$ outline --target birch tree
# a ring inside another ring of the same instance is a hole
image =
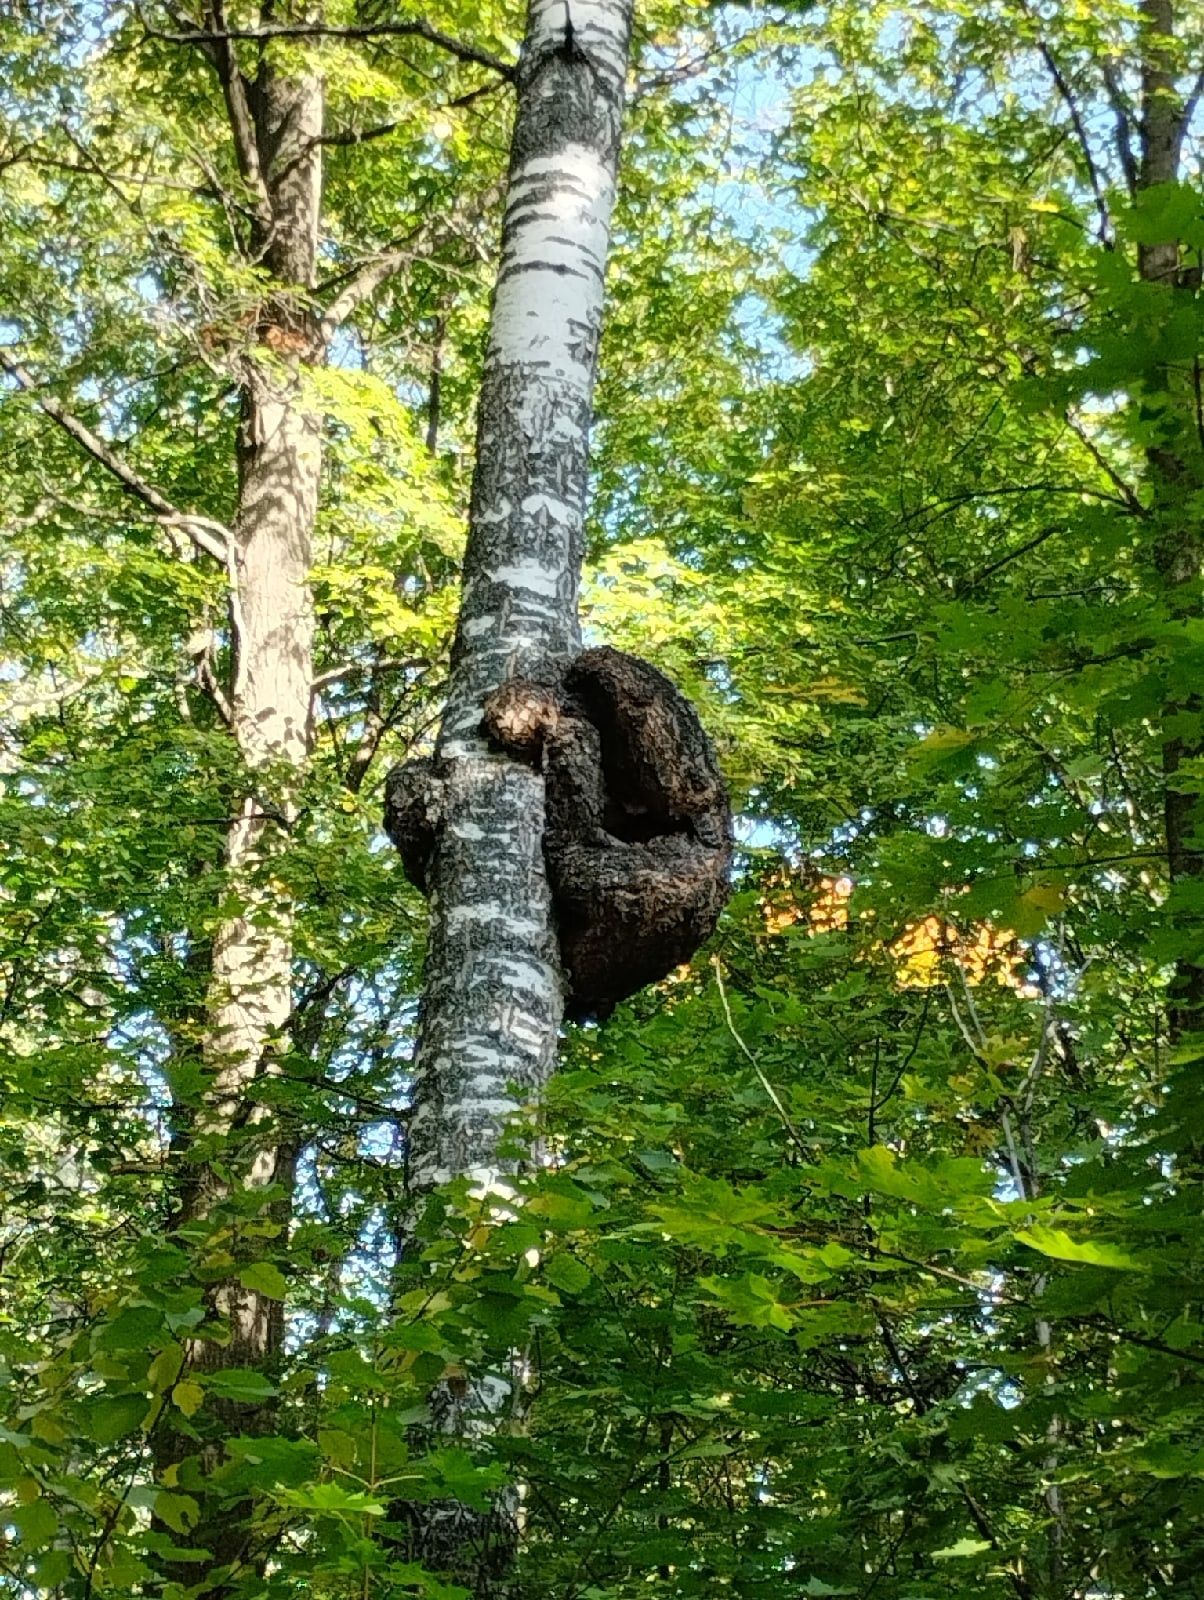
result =
[[[417,1193],[464,1175],[487,1187],[497,1178],[499,1131],[524,1096],[536,1095],[553,1069],[563,1006],[562,980],[543,851],[543,779],[530,766],[490,748],[481,726],[484,698],[509,677],[543,678],[565,665],[580,646],[578,611],[590,424],[632,14],[631,0],[532,0],[517,81],[518,100],[499,267],[478,413],[476,462],[450,687],[437,747],[432,805],[438,820],[436,852],[430,877],[431,918],[413,1106],[408,1125],[411,1188]]]
[[[500,1179],[499,1138],[507,1118],[546,1084],[555,1063],[565,993],[544,850],[545,795],[541,773],[490,746],[482,725],[485,698],[510,677],[555,677],[581,647],[578,613],[592,409],[632,18],[632,0],[531,0],[516,81],[517,99],[500,254],[480,396],[469,526],[448,694],[434,760],[398,770],[394,779],[421,787],[415,799],[434,835],[434,857],[425,873],[432,906],[407,1142],[411,1201],[455,1178],[469,1178],[480,1195],[507,1191]],[[453,1502],[413,1508],[414,1552],[433,1567],[452,1571],[479,1596],[505,1592],[516,1527],[517,1503],[505,1493],[484,1518]],[[440,1431],[464,1435],[499,1422],[510,1384],[495,1374],[473,1373],[465,1385],[441,1385],[431,1404]]]

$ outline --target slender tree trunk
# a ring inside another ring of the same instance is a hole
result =
[[[543,851],[544,789],[541,773],[490,746],[481,730],[483,699],[509,677],[543,678],[562,669],[580,647],[578,604],[594,383],[634,0],[531,0],[520,65],[501,254],[479,408],[469,531],[448,699],[435,754],[432,809],[439,821],[430,878],[430,925],[408,1147],[411,1206],[438,1184],[467,1175],[485,1192],[505,1188],[498,1138],[508,1116],[543,1087],[553,1069],[563,1008],[563,979]],[[504,1496],[487,1518],[454,1503],[405,1509],[413,1530],[412,1553],[469,1586],[476,1600],[504,1594],[516,1533],[516,1505]],[[431,1402],[441,1432],[470,1436],[494,1425],[511,1393],[506,1379],[477,1374],[466,1385],[441,1388]]]
[[[541,677],[563,665],[579,649],[578,600],[592,402],[611,211],[614,199],[632,0],[531,0],[521,64],[500,265],[480,401],[469,532],[448,702],[436,751],[441,823],[430,882],[431,920],[409,1137],[411,1190],[419,1192],[466,1173],[488,1184],[499,1171],[498,1135],[508,1114],[546,1082],[554,1063],[563,1002],[560,965],[543,856],[543,780],[534,769],[490,748],[480,728],[483,698],[509,676]]]
[[[184,1225],[208,1218],[235,1189],[263,1188],[266,1218],[284,1227],[290,1214],[297,1140],[273,1125],[258,1087],[284,1044],[291,1013],[294,907],[272,866],[287,842],[309,753],[314,617],[309,581],[321,462],[320,419],[306,390],[306,368],[324,356],[313,305],[320,213],[323,86],[317,75],[279,72],[268,49],[253,82],[242,79],[232,54],[220,68],[236,139],[253,140],[251,155],[265,202],[253,243],[272,280],[242,374],[242,417],[238,442],[239,500],[233,524],[230,579],[233,670],[228,699],[231,732],[246,782],[225,842],[225,891],[233,908],[215,929],[202,1049],[208,1085],[187,1140],[190,1161],[177,1220]],[[190,1374],[202,1382],[213,1369],[237,1367],[269,1374],[283,1342],[283,1304],[231,1277],[210,1293],[210,1313],[227,1324],[228,1341],[194,1340],[189,1352]],[[229,1593],[227,1574],[257,1557],[245,1517],[215,1494],[200,1493],[200,1519],[191,1540],[210,1552],[206,1595]],[[209,1474],[220,1464],[226,1436],[271,1429],[272,1406],[213,1397],[206,1403],[202,1470]],[[167,1435],[160,1446],[160,1467],[196,1449],[187,1439]],[[177,1582],[196,1584],[203,1570],[191,1565],[170,1573]]]
[[[1164,378],[1168,395],[1166,442],[1151,446],[1147,452],[1153,491],[1156,541],[1155,557],[1171,613],[1184,618],[1200,613],[1195,587],[1201,573],[1204,538],[1188,507],[1204,485],[1204,461],[1198,429],[1201,382],[1200,358],[1197,354],[1191,371],[1168,370]],[[1138,191],[1179,179],[1187,108],[1177,85],[1174,0],[1141,0],[1141,116]],[[1165,791],[1164,814],[1168,866],[1172,885],[1204,880],[1204,850],[1195,836],[1204,824],[1197,795],[1174,787],[1184,762],[1204,754],[1204,702],[1197,694],[1171,696],[1164,711],[1162,757]],[[1170,997],[1169,1028],[1172,1042],[1204,1028],[1204,959],[1191,953],[1179,957]],[[1161,287],[1170,296],[1197,293],[1199,280],[1181,272],[1179,240],[1169,239],[1139,246],[1139,272],[1144,282]],[[1199,920],[1184,921],[1183,937],[1200,941]]]
[[[320,421],[305,394],[305,365],[320,357],[312,311],[304,295],[314,284],[319,217],[322,86],[318,77],[280,78],[266,66],[257,83],[257,133],[274,221],[264,258],[280,288],[262,310],[258,346],[246,365],[239,444],[239,503],[234,525],[231,601],[235,657],[230,703],[232,732],[250,782],[225,843],[228,879],[242,905],[219,928],[215,941],[206,1055],[213,1075],[208,1117],[218,1133],[229,1130],[281,1038],[291,1011],[292,905],[269,869],[295,817],[297,791],[309,754],[314,619],[309,577],[321,462]],[[259,1184],[273,1181],[274,1152],[259,1147],[249,1161],[246,1176]]]

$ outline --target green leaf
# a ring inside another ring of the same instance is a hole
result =
[[[1094,1266],[1127,1271],[1147,1271],[1143,1263],[1122,1247],[1103,1241],[1077,1241],[1063,1230],[1043,1225],[1036,1224],[1017,1232],[1016,1237],[1019,1242],[1047,1257]]]
[[[110,1444],[132,1432],[142,1424],[148,1412],[148,1400],[142,1393],[94,1397],[86,1402],[84,1427],[88,1437],[100,1444]]]
[[[52,1504],[44,1498],[39,1497],[26,1504],[6,1509],[3,1514],[4,1520],[9,1521],[16,1527],[23,1546],[29,1549],[37,1549],[48,1545],[56,1536],[58,1529],[58,1517]]]
[[[205,1386],[208,1391],[220,1398],[249,1403],[265,1401],[274,1397],[278,1392],[276,1386],[262,1374],[247,1368],[220,1369],[205,1377]]]
[[[285,1505],[325,1515],[384,1516],[387,1508],[384,1502],[369,1493],[348,1489],[339,1483],[326,1482],[307,1485],[303,1488],[275,1490],[275,1497]]]
[[[200,1408],[204,1400],[204,1388],[193,1379],[188,1379],[176,1384],[172,1390],[172,1402],[186,1417],[191,1418]]]
[[[1004,914],[1013,932],[1023,938],[1031,938],[1041,931],[1051,919],[1060,914],[1065,904],[1065,891],[1062,885],[1051,884],[1034,886],[1010,901]]]
[[[197,1500],[188,1495],[160,1489],[154,1498],[154,1514],[176,1533],[187,1534],[195,1527],[199,1519],[200,1509]]]
[[[95,1344],[97,1349],[105,1351],[144,1350],[149,1342],[160,1332],[162,1325],[162,1313],[153,1307],[133,1306],[123,1309],[113,1321],[101,1327],[96,1336]]]
[[[543,1264],[543,1272],[549,1283],[566,1293],[575,1295],[583,1292],[593,1281],[591,1272],[576,1258],[563,1252],[559,1252],[549,1257]]]
[[[149,1383],[157,1391],[168,1389],[175,1383],[184,1362],[184,1352],[181,1346],[173,1343],[162,1350],[151,1363],[147,1374]]]
[[[33,1573],[37,1585],[44,1590],[54,1590],[69,1577],[73,1569],[73,1564],[70,1552],[62,1548],[50,1550],[40,1556],[34,1564]]]
[[[989,1551],[993,1548],[988,1541],[964,1537],[952,1545],[932,1551],[932,1560],[940,1560],[974,1557]]]
[[[244,1288],[269,1298],[282,1301],[288,1298],[288,1283],[278,1267],[269,1262],[259,1262],[241,1269],[238,1274],[239,1281]]]

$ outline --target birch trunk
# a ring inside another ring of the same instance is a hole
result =
[[[470,1176],[484,1193],[504,1187],[498,1137],[509,1114],[538,1094],[553,1070],[564,1001],[562,972],[543,851],[544,787],[540,772],[489,746],[481,730],[483,700],[508,677],[541,678],[564,667],[580,647],[578,601],[594,385],[634,0],[530,0],[520,65],[501,251],[479,407],[469,532],[448,698],[433,766],[439,834],[429,874],[430,924],[408,1144],[410,1201],[451,1178]],[[396,1508],[412,1528],[410,1554],[468,1586],[477,1600],[505,1594],[518,1525],[515,1496],[503,1496],[485,1517],[455,1502]],[[512,1391],[505,1378],[477,1374],[465,1385],[441,1387],[431,1400],[438,1431],[473,1436],[495,1425]]]
[[[1200,528],[1188,509],[1204,485],[1204,463],[1198,437],[1196,411],[1201,374],[1198,354],[1191,372],[1167,369],[1165,382],[1170,402],[1171,438],[1148,449],[1156,526],[1155,560],[1172,614],[1184,618],[1199,614],[1194,587],[1200,576],[1204,547]],[[1141,0],[1141,118],[1138,190],[1179,180],[1188,110],[1177,83],[1174,0]],[[1170,698],[1163,715],[1162,767],[1166,783],[1164,813],[1168,867],[1172,884],[1204,879],[1204,852],[1194,837],[1201,824],[1198,796],[1173,787],[1183,763],[1204,753],[1201,725],[1204,703],[1194,695]],[[1179,958],[1170,996],[1169,1029],[1172,1042],[1204,1028],[1204,961],[1185,955]],[[1181,273],[1179,240],[1169,239],[1139,246],[1140,278],[1174,296],[1194,292]],[[1198,931],[1198,925],[1184,924],[1184,939]]]
[[[539,677],[565,664],[579,648],[578,597],[592,402],[633,0],[531,0],[521,61],[500,263],[479,407],[470,525],[448,701],[435,756],[442,824],[430,878],[430,930],[409,1137],[411,1192],[418,1192],[467,1174],[488,1187],[499,1175],[498,1136],[506,1117],[546,1082],[553,1068],[563,1007],[562,978],[543,854],[543,780],[537,771],[489,747],[480,729],[483,698],[509,676]]]

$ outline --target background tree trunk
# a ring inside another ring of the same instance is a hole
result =
[[[1186,510],[1204,482],[1204,466],[1196,416],[1202,374],[1198,355],[1190,371],[1167,369],[1164,376],[1167,393],[1165,440],[1148,448],[1155,519],[1155,557],[1171,613],[1177,617],[1199,616],[1198,585],[1204,548],[1199,527],[1185,519]],[[1142,0],[1141,119],[1137,191],[1178,181],[1189,110],[1177,83],[1174,0]],[[1174,787],[1184,762],[1204,753],[1201,725],[1204,703],[1195,695],[1170,697],[1163,716],[1162,766],[1166,784],[1164,810],[1168,866],[1172,885],[1204,879],[1204,851],[1195,837],[1199,824],[1198,795]],[[1173,1042],[1204,1025],[1204,960],[1190,953],[1179,956],[1170,996],[1169,1031]],[[1138,247],[1141,279],[1171,295],[1194,294],[1199,287],[1181,274],[1179,240],[1169,239]],[[1199,925],[1194,918],[1185,921],[1182,937],[1199,941]]]
[[[229,722],[245,784],[225,841],[225,888],[235,907],[215,930],[202,1050],[207,1088],[186,1143],[191,1163],[177,1217],[180,1226],[206,1219],[238,1187],[265,1189],[265,1213],[254,1220],[287,1227],[298,1151],[297,1137],[275,1125],[255,1089],[285,1045],[292,1007],[293,903],[272,864],[287,842],[309,753],[314,621],[309,572],[321,467],[321,421],[306,391],[306,367],[324,357],[311,297],[315,284],[320,211],[323,86],[317,74],[278,71],[267,46],[254,81],[244,79],[229,41],[213,46],[244,177],[259,201],[251,243],[272,276],[272,291],[259,308],[253,346],[243,359],[238,447],[239,491],[230,558],[232,677],[228,698]],[[188,1351],[193,1376],[232,1366],[270,1374],[284,1335],[284,1304],[231,1276],[210,1290],[210,1312],[228,1327],[228,1340],[197,1339]],[[194,1542],[212,1553],[210,1594],[225,1593],[222,1572],[253,1556],[248,1526],[217,1494],[202,1494]],[[206,1412],[218,1424],[200,1458],[206,1476],[219,1465],[226,1436],[272,1429],[273,1406],[213,1397]],[[160,1450],[160,1466],[190,1451],[189,1440],[167,1437]],[[181,1581],[196,1582],[196,1568],[173,1574]],[[214,8],[210,24],[221,27],[221,11]]]

